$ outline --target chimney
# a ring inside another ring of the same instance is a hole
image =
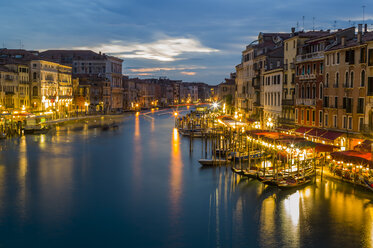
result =
[[[99,51],[99,55],[101,55],[101,51]]]
[[[342,36],[341,39],[341,45],[344,46],[345,46],[345,41],[346,37],[344,36]]]
[[[364,33],[367,33],[368,32],[367,28],[367,24],[364,24]]]
[[[295,27],[292,27],[291,30],[292,34],[296,33],[295,32]]]
[[[361,43],[362,33],[362,24],[358,24],[358,27],[357,40],[358,43]]]

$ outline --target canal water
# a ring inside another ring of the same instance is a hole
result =
[[[0,247],[373,247],[373,198],[371,193],[354,187],[349,184],[317,178],[317,183],[295,191],[282,191],[236,176],[228,167],[212,168],[201,168],[197,161],[201,156],[201,140],[195,139],[192,154],[189,150],[189,139],[183,138],[173,129],[174,120],[171,112],[161,111],[153,114],[127,117],[117,130],[102,131],[95,129],[85,129],[81,131],[62,130],[51,134],[30,136],[1,141],[0,162]]]

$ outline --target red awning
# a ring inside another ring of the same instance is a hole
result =
[[[358,163],[373,165],[372,158],[372,153],[368,152],[362,152],[351,150],[350,151],[336,152],[331,153],[332,158],[335,159],[339,159],[345,162]]]
[[[331,131],[327,131],[327,132],[321,135],[320,137],[326,139],[333,141],[342,135],[344,134],[340,132]]]
[[[338,147],[330,145],[322,144],[320,144],[318,143],[315,148],[315,151],[318,152],[333,152],[333,149],[338,148]]]
[[[327,132],[327,130],[320,129],[316,128],[314,128],[308,132],[307,133],[308,136],[319,137],[323,134]]]
[[[311,130],[313,128],[307,127],[300,127],[296,129],[295,132],[300,134],[304,134]]]

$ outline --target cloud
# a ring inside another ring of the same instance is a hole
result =
[[[180,74],[192,76],[196,75],[196,72],[191,72],[183,71],[181,72],[180,73]]]
[[[219,50],[203,46],[199,40],[190,38],[169,38],[165,39],[161,39],[154,42],[148,43],[134,43],[126,44],[122,41],[112,41],[108,44],[101,44],[96,46],[88,47],[74,47],[74,49],[85,49],[92,50],[97,52],[101,51],[118,57],[125,58],[147,59],[156,60],[164,62],[170,62],[182,59],[180,56],[184,54],[191,53],[208,53],[219,52]]]
[[[164,67],[146,68],[130,68],[129,71],[134,72],[142,72],[140,73],[147,72],[151,72],[168,71],[177,71],[182,70],[180,71],[187,70],[204,69],[206,69],[206,67],[195,67],[191,66],[193,67]],[[187,75],[186,73],[185,75]]]
[[[139,73],[136,75],[141,76],[149,76],[153,74],[149,73]]]

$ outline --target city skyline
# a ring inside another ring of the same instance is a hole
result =
[[[344,3],[333,1],[315,3],[310,1],[278,3],[274,1],[258,2],[233,1],[228,4],[224,1],[206,1],[202,3],[191,1],[181,3],[164,0],[156,3],[146,1],[142,3],[111,1],[38,1],[38,4],[21,1],[14,3],[7,3],[3,8],[4,13],[0,18],[3,23],[10,23],[3,28],[2,46],[9,48],[22,48],[30,50],[67,49],[88,49],[113,55],[124,59],[123,74],[133,77],[148,78],[166,76],[172,79],[204,82],[215,85],[223,81],[240,61],[240,54],[247,44],[256,39],[259,32],[290,32],[290,27],[296,27],[300,30],[345,28],[363,22],[363,5],[366,5],[364,18],[370,30],[372,27],[373,14],[370,7],[363,1]],[[251,8],[241,8],[246,5]]]

